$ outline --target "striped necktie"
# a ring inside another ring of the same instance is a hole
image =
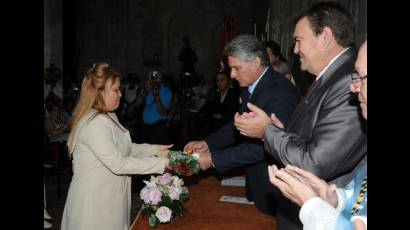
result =
[[[351,211],[351,215],[353,216],[357,215],[358,212],[360,208],[360,204],[361,204],[366,194],[367,190],[367,175],[366,175],[362,183],[361,183],[359,195],[357,196],[356,201]]]

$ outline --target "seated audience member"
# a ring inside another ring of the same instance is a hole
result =
[[[199,74],[198,77],[198,84],[192,87],[192,92],[193,94],[191,100],[192,100],[192,104],[190,110],[191,112],[196,113],[203,107],[206,102],[206,99],[208,95],[210,88],[210,87],[206,82],[205,76],[201,74]]]
[[[116,112],[121,123],[128,129],[133,140],[134,140],[137,132],[137,125],[140,125],[140,121],[142,116],[141,100],[139,100],[141,96],[142,90],[140,86],[140,81],[138,75],[135,73],[130,73],[127,77],[125,86],[121,90],[123,96],[121,99],[119,107]]]
[[[345,188],[338,188],[333,184],[329,185],[323,180],[311,173],[295,166],[287,165],[285,168],[279,169],[275,165],[269,166],[269,176],[271,183],[279,188],[286,197],[302,207],[299,214],[305,230],[332,230],[367,229],[367,162],[357,170],[354,178]],[[350,86],[351,92],[358,94],[363,117],[367,120],[367,40],[360,49],[356,63],[356,73],[352,74],[352,82]]]
[[[187,121],[185,125],[187,126],[187,138],[199,138],[205,136],[206,132],[206,128],[209,124],[208,123],[205,115],[199,112],[203,107],[206,103],[206,100],[209,94],[210,90],[210,86],[206,82],[205,76],[201,74],[197,74],[197,84],[191,88],[192,95],[189,100],[191,102],[186,106],[189,106],[187,111],[186,117]]]
[[[213,97],[210,101],[209,99],[201,112],[208,114],[211,120],[211,131],[213,132],[217,130],[230,121],[239,108],[239,91],[231,86],[231,80],[225,72],[219,72],[216,76],[215,83],[216,81],[216,89],[213,93]]]
[[[53,143],[53,142],[58,143],[63,143],[67,141],[68,135],[68,128],[69,126],[67,122],[63,117],[61,113],[61,109],[60,104],[56,101],[54,101],[45,106],[47,106],[47,109],[48,115],[45,119],[45,124],[44,122],[46,132],[49,138],[49,141]]]
[[[127,104],[127,105],[134,104],[137,102],[135,101],[142,91],[139,85],[139,79],[138,75],[134,73],[130,73],[127,77],[127,83],[123,89],[124,99]]]

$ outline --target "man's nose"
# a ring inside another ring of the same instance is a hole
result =
[[[352,82],[350,85],[350,91],[353,93],[358,93],[360,90],[360,86],[361,82],[359,81],[357,82]]]
[[[235,79],[236,75],[236,71],[231,70],[230,77],[233,79]]]
[[[293,50],[295,54],[298,54],[299,53],[299,49],[297,43],[294,47],[294,50]]]

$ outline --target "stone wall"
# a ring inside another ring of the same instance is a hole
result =
[[[91,66],[94,61],[107,61],[120,72],[124,75],[131,72],[135,72],[144,80],[147,76],[149,71],[157,69],[173,76],[178,79],[181,64],[177,61],[179,53],[183,47],[181,38],[186,35],[191,39],[191,46],[197,53],[199,60],[195,66],[198,73],[205,74],[209,80],[214,77],[219,56],[220,40],[224,18],[229,15],[233,15],[235,26],[235,34],[253,33],[253,23],[254,19],[263,27],[263,16],[254,17],[254,12],[265,12],[267,4],[255,6],[254,1],[244,0],[169,0],[165,1],[153,0],[119,0],[115,1],[101,0],[77,1],[77,15],[77,41],[79,48],[79,70],[77,78],[81,78],[82,73]],[[159,57],[160,66],[152,65],[153,57],[156,53]]]
[[[280,43],[287,58],[291,52],[293,28],[293,20],[299,11],[308,7],[312,3],[319,0],[264,0],[260,1],[244,0],[101,0],[71,0],[75,2],[76,40],[74,57],[76,65],[75,76],[77,80],[82,79],[84,72],[96,61],[107,61],[124,76],[131,72],[136,72],[142,79],[146,79],[149,71],[156,69],[171,75],[178,81],[181,64],[177,59],[179,53],[183,47],[181,37],[186,35],[190,37],[192,47],[196,50],[199,60],[195,66],[198,73],[205,74],[209,81],[214,77],[221,47],[221,41],[222,25],[225,17],[233,15],[235,27],[235,35],[246,33],[254,34],[254,21],[256,25],[258,38],[264,32],[267,19],[267,12],[270,7],[270,37]],[[62,2],[67,0],[45,0],[45,24],[44,32],[45,36],[44,59],[46,68],[51,61],[59,68],[63,68],[62,63]],[[367,31],[367,0],[336,0],[345,6],[353,15],[356,26],[356,36],[358,44],[362,42]],[[161,65],[152,65],[153,57],[157,53]]]
[[[284,55],[289,58],[289,53],[292,52],[291,48],[293,40],[294,20],[299,13],[303,10],[308,9],[310,5],[316,2],[320,2],[322,0],[270,0],[270,7],[271,11],[270,20],[270,37],[281,45]],[[359,46],[364,40],[367,33],[367,0],[334,0],[332,1],[337,2],[344,6],[351,14],[355,25],[355,33],[356,45]]]
[[[322,0],[269,0],[268,7],[270,10],[269,20],[266,14],[265,23],[269,28],[262,32],[265,38],[268,37],[267,31],[269,31],[270,40],[276,41],[281,47],[282,53],[288,60],[291,66],[292,73],[296,82],[296,84],[303,95],[308,88],[313,77],[306,72],[300,70],[300,65],[297,56],[293,54],[293,43],[294,21],[297,16],[300,12],[309,8],[314,3]],[[367,33],[367,0],[331,0],[341,4],[351,13],[355,28],[355,34],[356,46],[359,47],[363,42]],[[266,23],[268,20],[270,24]]]

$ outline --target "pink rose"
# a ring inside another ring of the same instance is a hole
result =
[[[168,207],[162,206],[156,211],[155,217],[156,216],[158,218],[161,223],[169,222],[171,220],[171,216],[172,212]]]
[[[150,190],[148,186],[147,186],[143,188],[140,193],[140,197],[146,204],[149,203],[150,199],[149,198],[149,194]]]
[[[148,196],[150,201],[153,205],[157,205],[161,200],[161,193],[158,187],[151,187],[149,191],[149,192]]]
[[[170,183],[171,181],[171,174],[167,173],[166,173],[162,175],[157,177],[160,184],[162,185],[166,185]]]

